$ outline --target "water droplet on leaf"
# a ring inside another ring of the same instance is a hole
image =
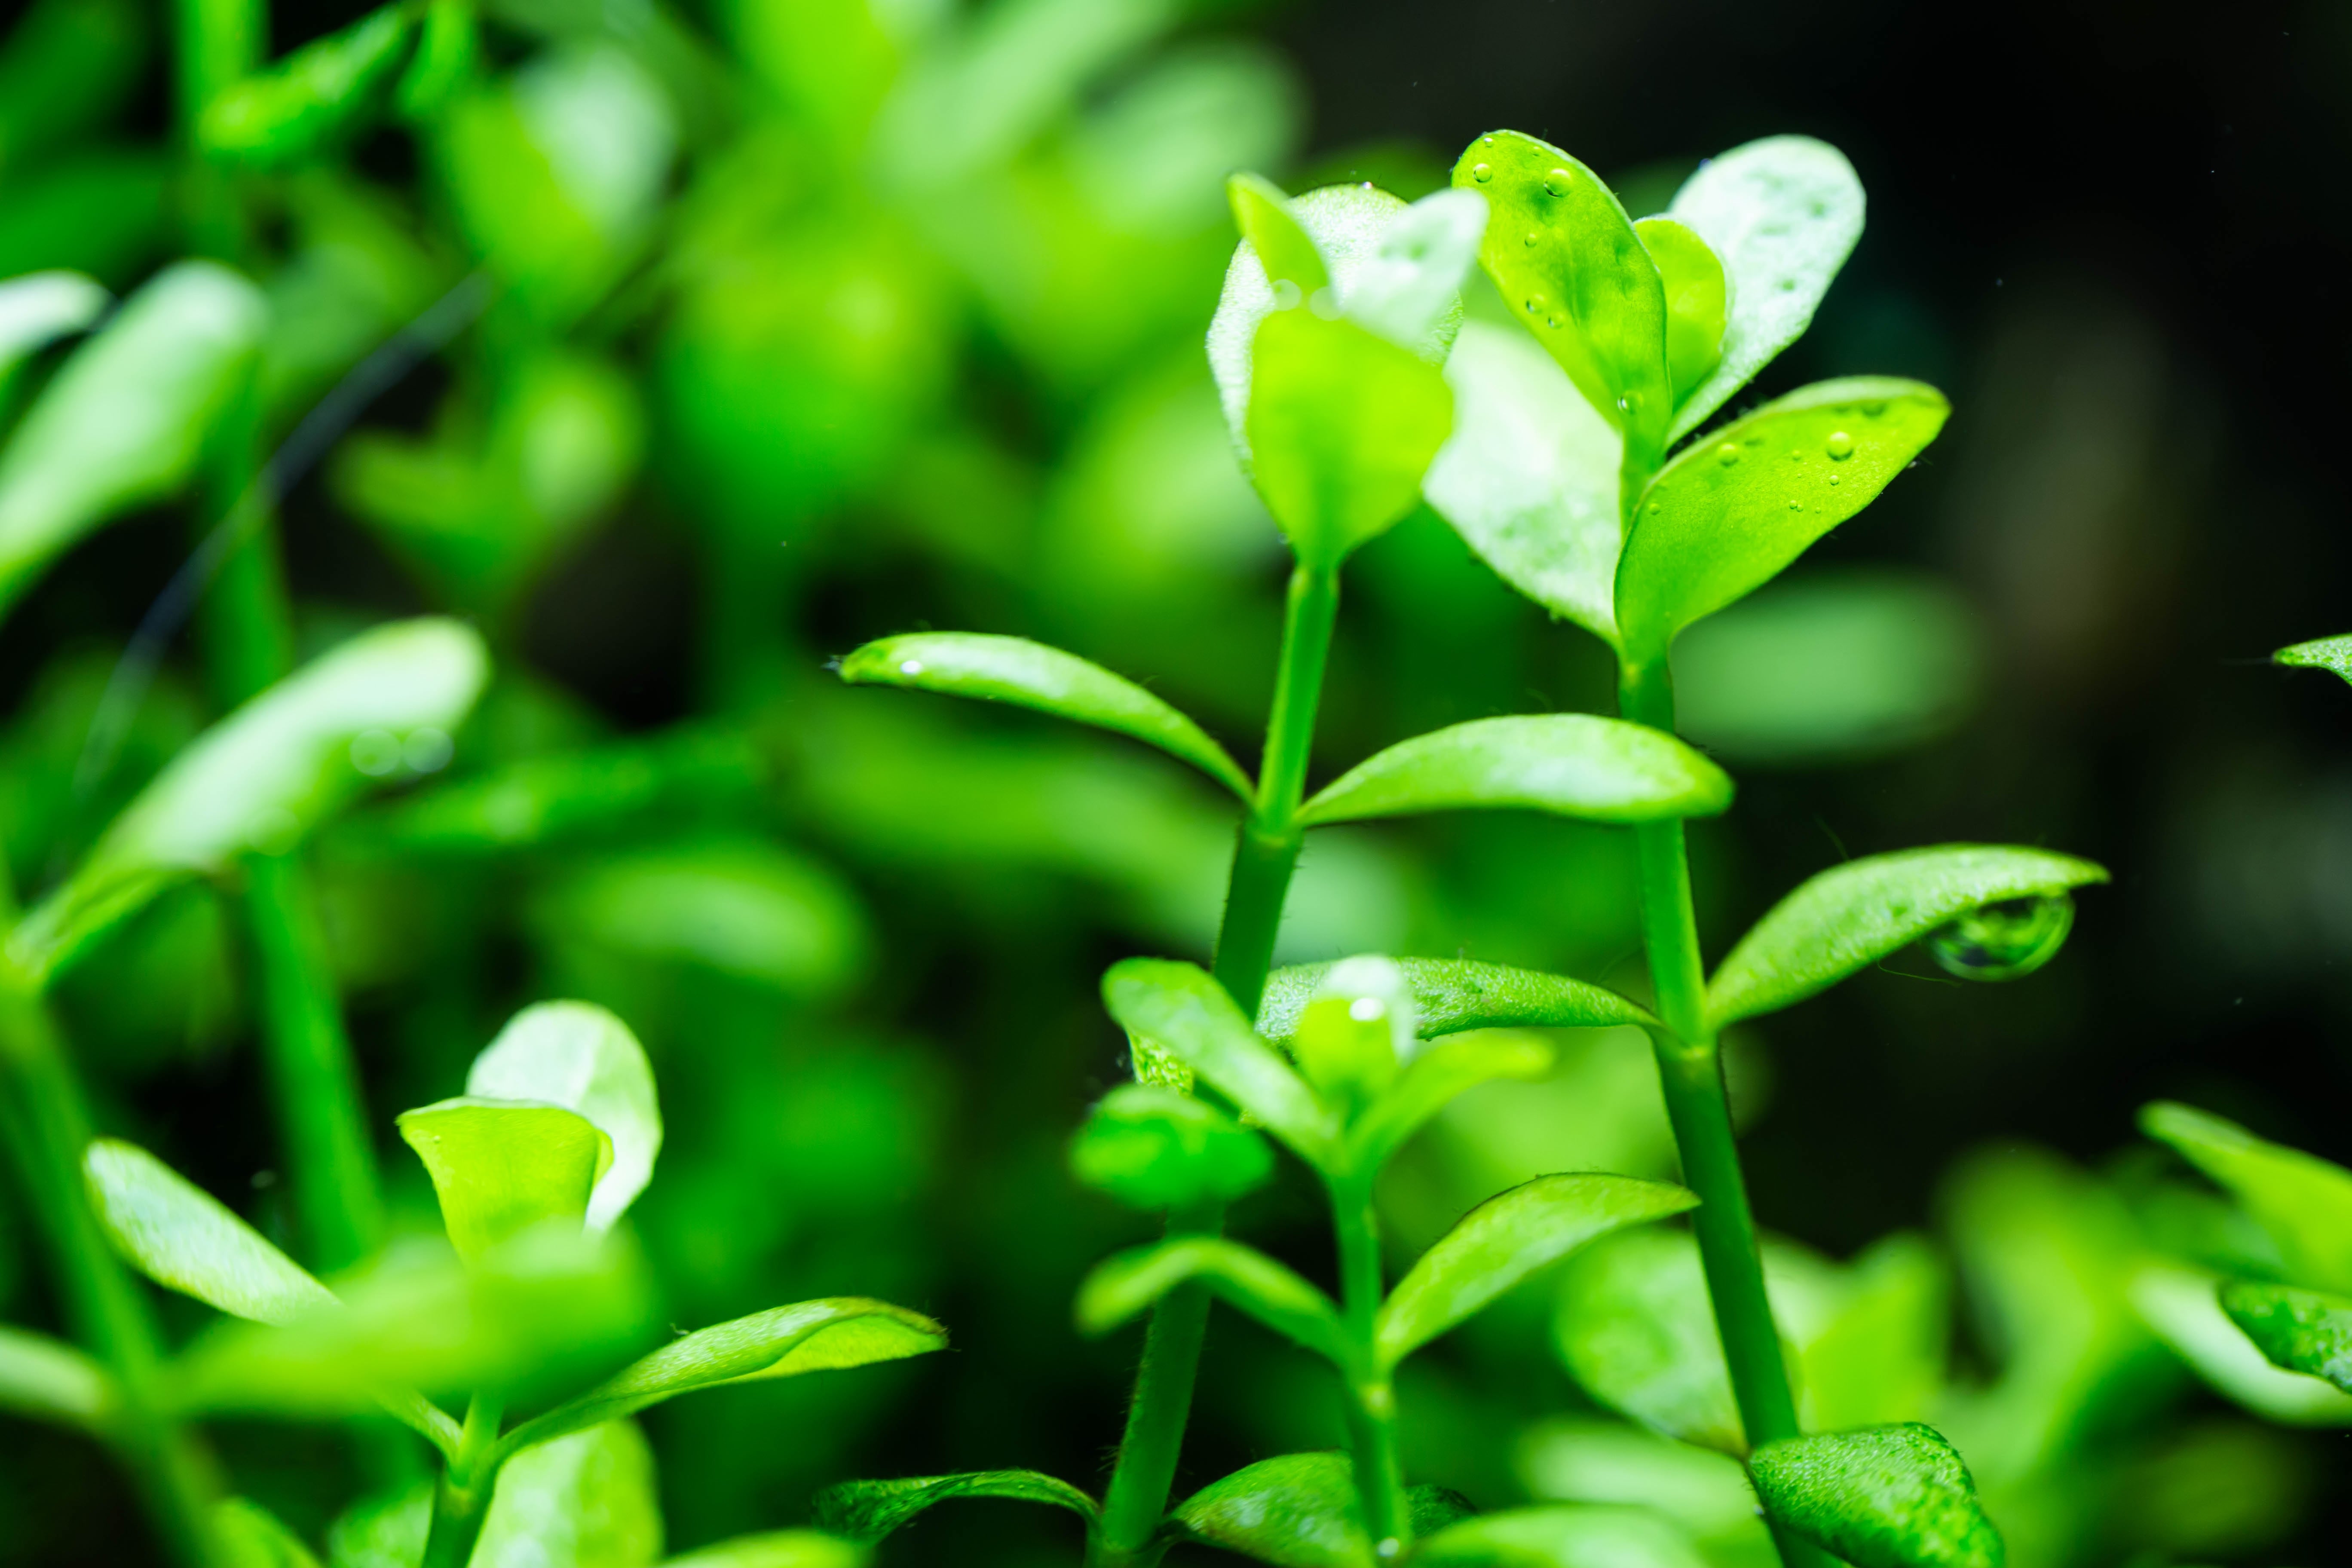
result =
[[[1548,195],[1556,197],[1566,196],[1572,185],[1574,177],[1570,170],[1557,167],[1548,172],[1544,184],[1544,187]]]
[[[1839,485],[1841,481],[1840,476],[1833,473],[1828,477],[1828,483],[1833,487]]]
[[[2002,901],[1974,910],[1937,930],[1926,940],[1930,954],[1944,971],[1964,979],[1994,982],[2021,978],[2039,969],[2058,952],[2071,929],[2074,910],[2070,895],[2060,893]]]
[[[1720,463],[1727,468],[1739,460],[1740,455],[1738,448],[1730,443],[1725,443],[1717,447],[1716,454]]]
[[[1475,180],[1481,184],[1490,182],[1493,176],[1492,165],[1482,162],[1474,165],[1472,173]]]
[[[1835,430],[1830,434],[1826,440],[1825,448],[1829,457],[1833,459],[1842,461],[1850,457],[1854,449],[1854,441],[1850,434],[1843,430]]]
[[[1531,228],[1524,235],[1524,244],[1530,247],[1537,246],[1540,240],[1540,232]]]

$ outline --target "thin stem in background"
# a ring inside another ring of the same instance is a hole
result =
[[[1372,1178],[1367,1174],[1332,1183],[1331,1194],[1339,1258],[1342,1315],[1360,1363],[1348,1373],[1347,1407],[1356,1483],[1369,1535],[1380,1561],[1396,1561],[1412,1542],[1412,1529],[1402,1470],[1393,1387],[1389,1375],[1377,1371],[1375,1346],[1379,1311],[1384,1292]]]

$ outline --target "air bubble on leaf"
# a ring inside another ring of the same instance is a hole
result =
[[[1833,473],[1828,476],[1828,483],[1832,486],[1838,486],[1841,482],[1840,476]]]
[[[1738,447],[1731,443],[1725,443],[1717,447],[1716,455],[1722,465],[1727,467],[1737,463],[1741,455]]]
[[[1573,176],[1571,172],[1564,168],[1556,167],[1548,172],[1544,184],[1546,193],[1554,197],[1564,197],[1573,185]]]
[[[2072,927],[2075,909],[2070,895],[2062,893],[2000,901],[1968,913],[1932,932],[1926,941],[1929,952],[1940,968],[1956,976],[1974,981],[1997,982],[2024,977],[2046,964],[2061,949]]]
[[[349,744],[349,753],[353,766],[361,773],[372,777],[380,777],[390,773],[399,767],[403,756],[400,739],[386,729],[373,728],[362,731],[353,736]]]
[[[1276,310],[1286,310],[1294,309],[1301,302],[1303,296],[1302,289],[1295,280],[1288,279],[1276,279],[1271,286]]]
[[[1474,179],[1477,182],[1483,184],[1490,182],[1493,176],[1493,170],[1490,164],[1482,162],[1473,166],[1472,172]]]
[[[436,773],[446,766],[454,753],[454,744],[446,731],[433,726],[424,726],[411,731],[402,743],[401,760],[410,771],[421,774]]]
[[[1801,512],[1803,509],[1801,500],[1791,499],[1789,502],[1789,510]]]
[[[1541,235],[1539,230],[1530,229],[1524,235],[1524,243],[1527,247],[1533,247],[1540,242]]]
[[[1842,461],[1851,457],[1854,449],[1853,437],[1843,429],[1832,431],[1827,438],[1825,447],[1828,456],[1834,460]]]

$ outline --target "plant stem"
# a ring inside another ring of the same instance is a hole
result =
[[[1247,1016],[1255,1017],[1269,971],[1287,889],[1304,835],[1297,823],[1339,595],[1336,569],[1300,564],[1293,573],[1287,591],[1284,630],[1256,801],[1240,829],[1213,966],[1213,974]],[[1194,1388],[1210,1303],[1199,1285],[1184,1285],[1164,1296],[1152,1313],[1097,1536],[1088,1553],[1093,1568],[1118,1568],[1156,1560],[1155,1537],[1168,1504]],[[1170,1215],[1167,1234],[1213,1234],[1223,1227],[1223,1205],[1211,1202]]]
[[[1684,824],[1675,819],[1636,826],[1644,943],[1664,1028],[1654,1035],[1664,1095],[1687,1184],[1702,1200],[1690,1216],[1745,1436],[1750,1447],[1801,1434],[1761,1268],[1760,1255],[1733,1130],[1717,1040],[1706,1020],[1704,975],[1695,919]],[[1661,664],[1621,669],[1620,710],[1629,720],[1673,733],[1674,710],[1670,672]],[[1835,1560],[1774,1523],[1773,1535],[1786,1568],[1832,1568]]]
[[[1392,1383],[1387,1373],[1377,1370],[1375,1342],[1383,1286],[1372,1178],[1370,1173],[1332,1182],[1331,1194],[1339,1256],[1342,1314],[1360,1359],[1348,1376],[1348,1411],[1355,1477],[1366,1528],[1381,1562],[1397,1561],[1411,1543],[1412,1530],[1402,1472]]]
[[[421,1568],[466,1568],[475,1551],[494,1495],[499,1467],[492,1461],[503,1415],[503,1400],[495,1394],[477,1392],[470,1402],[457,1451],[436,1485],[428,1535]]]

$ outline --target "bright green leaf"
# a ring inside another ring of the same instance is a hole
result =
[[[1327,966],[1318,991],[1298,1017],[1289,1046],[1290,1055],[1324,1100],[1350,1121],[1394,1082],[1402,1066],[1417,1050],[1417,1014],[1402,970],[1391,960],[1379,955],[1359,955]]]
[[[480,45],[473,0],[426,0],[416,47],[395,89],[395,104],[402,117],[416,123],[427,123],[452,103],[479,68]]]
[[[2273,655],[2273,662],[2284,667],[2326,669],[2352,683],[2352,636],[2339,636],[2299,644],[2279,650]]]
[[[227,1558],[228,1568],[318,1568],[317,1560],[303,1542],[289,1527],[258,1504],[241,1497],[229,1497],[214,1505],[215,1530]]]
[[[737,1537],[666,1561],[662,1568],[865,1568],[871,1555],[858,1543],[812,1530],[789,1530]]]
[[[414,16],[406,5],[386,5],[349,26],[308,44],[261,72],[238,81],[205,104],[196,126],[197,139],[205,151],[267,166],[297,161],[318,151],[329,140],[361,122],[372,108],[381,89],[407,58]]]
[[[1144,1311],[1176,1286],[1196,1280],[1237,1309],[1344,1369],[1352,1359],[1347,1335],[1331,1300],[1287,1268],[1255,1249],[1221,1237],[1190,1236],[1118,1253],[1095,1268],[1080,1286],[1075,1314],[1080,1331],[1092,1335],[1107,1332]]]
[[[1810,138],[1783,134],[1744,144],[1705,163],[1675,195],[1668,215],[1700,237],[1720,260],[1729,287],[1729,305],[1722,337],[1720,363],[1702,384],[1683,395],[1668,439],[1676,441],[1700,424],[1806,330],[1827,289],[1862,233],[1864,195],[1850,163],[1834,147]]]
[[[1226,189],[1236,226],[1268,281],[1281,309],[1285,284],[1289,285],[1288,305],[1296,305],[1331,285],[1329,271],[1315,242],[1290,210],[1287,195],[1263,176],[1244,173],[1229,177]]]
[[[2129,1280],[2128,1301],[2141,1321],[2208,1385],[2235,1403],[2275,1424],[2319,1428],[2352,1427],[2352,1397],[2316,1375],[2279,1367],[2221,1306],[2215,1277],[2177,1267],[2155,1266],[2143,1268]]]
[[[2072,857],[2032,848],[1952,845],[1854,859],[1813,877],[1774,906],[1741,940],[1710,979],[1707,1004],[1710,1026],[1718,1030],[1733,1022],[1790,1006],[1979,909],[2014,900],[2063,896],[2070,889],[2106,881],[2103,868]]]
[[[1391,1368],[1416,1349],[1461,1322],[1530,1274],[1609,1232],[1681,1213],[1696,1205],[1696,1196],[1679,1186],[1605,1173],[1547,1175],[1506,1192],[1474,1209],[1420,1258],[1392,1291],[1380,1312],[1377,1327],[1378,1355]]]
[[[1677,405],[1712,372],[1720,362],[1727,311],[1727,284],[1721,261],[1695,232],[1671,216],[1652,216],[1636,221],[1634,229],[1659,271],[1665,294],[1667,369]]]
[[[120,1403],[120,1392],[111,1373],[78,1349],[47,1336],[0,1324],[0,1409],[26,1417],[66,1425],[97,1435],[107,1432]]]
[[[1461,1094],[1476,1086],[1500,1079],[1538,1079],[1554,1067],[1554,1052],[1541,1037],[1516,1031],[1480,1031],[1439,1042],[1417,1053],[1393,1084],[1358,1117],[1348,1136],[1348,1167],[1360,1173],[1377,1172],[1412,1134]]]
[[[1617,568],[1613,605],[1627,658],[1642,666],[1657,663],[1681,628],[1735,602],[1769,581],[1827,532],[1860,511],[1936,437],[1950,411],[1943,395],[1920,383],[1881,377],[1857,377],[1815,384],[1764,405],[1680,453],[1642,491]]]
[[[1568,1265],[1554,1327],[1556,1344],[1570,1373],[1593,1399],[1661,1433],[1735,1456],[1746,1452],[1743,1429],[1733,1398],[1695,1241],[1685,1233],[1634,1232],[1582,1253]]]
[[[1958,1452],[1936,1430],[1916,1422],[1888,1426],[1785,1439],[1763,1445],[1751,1457],[1748,1469],[1769,1516],[1858,1568],[2002,1568],[2005,1545],[1979,1502],[1972,1479]]]
[[[499,1244],[548,1220],[583,1220],[593,1186],[612,1163],[612,1142],[593,1121],[559,1105],[457,1098],[404,1112],[396,1119],[399,1131],[425,1164],[434,1183],[449,1238],[461,1258],[471,1261]]]
[[[1072,1142],[1068,1159],[1076,1179],[1135,1208],[1155,1211],[1183,1207],[1207,1201],[1229,1203],[1263,1184],[1272,1172],[1272,1156],[1263,1140],[1212,1105],[1173,1088],[1136,1082],[1116,1088],[1099,1102]]]
[[[327,1537],[330,1568],[416,1568],[422,1560],[429,1531],[435,1486],[430,1479],[421,1479],[408,1488],[367,1498],[349,1508],[331,1524]]]
[[[1398,743],[1360,764],[1307,802],[1299,816],[1307,826],[1452,809],[1520,807],[1591,821],[1628,823],[1717,815],[1729,805],[1733,784],[1719,768],[1676,739],[1643,725],[1583,714],[1502,716],[1457,724]]]
[[[536,1004],[517,1014],[473,1062],[466,1084],[467,1097],[483,1100],[538,1102],[571,1110],[595,1126],[611,1142],[610,1163],[594,1184],[585,1216],[592,1234],[608,1230],[648,1183],[662,1140],[662,1125],[651,1068],[639,1043],[625,1023],[603,1007],[577,1001]]]
[[[2347,1394],[2352,1394],[2352,1299],[2258,1280],[2238,1279],[2223,1283],[2218,1298],[2224,1311],[2273,1364],[2286,1370],[2322,1378]]]
[[[635,1424],[618,1420],[520,1454],[502,1468],[469,1568],[648,1568],[661,1557],[663,1532],[652,1451]]]
[[[1413,994],[1420,1035],[1425,1037],[1490,1028],[1652,1026],[1657,1022],[1648,1011],[1613,991],[1570,977],[1475,961],[1406,958],[1397,961]],[[1260,1005],[1257,1031],[1269,1040],[1286,1040],[1295,1030],[1301,1012],[1323,984],[1329,965],[1313,964],[1276,969],[1269,977]]]
[[[17,277],[0,283],[0,389],[5,389],[12,373],[23,361],[58,338],[84,330],[102,313],[111,300],[107,290],[94,280],[73,271],[52,270]]]
[[[1362,1520],[1351,1462],[1345,1453],[1305,1453],[1263,1460],[1207,1485],[1171,1510],[1165,1531],[1179,1541],[1197,1541],[1284,1568],[1372,1568],[1376,1561]]]
[[[840,661],[839,674],[847,682],[889,685],[1005,702],[1128,735],[1193,764],[1248,803],[1254,793],[1250,780],[1225,751],[1188,717],[1146,689],[1077,656],[1022,638],[975,634],[926,633],[893,637],[867,644]]]
[[[85,1153],[84,1170],[94,1211],[117,1247],[149,1278],[230,1314],[267,1323],[282,1323],[336,1300],[331,1292],[235,1214],[144,1150],[119,1140],[94,1140]]]
[[[2279,1247],[2294,1281],[2337,1293],[2352,1293],[2352,1171],[2302,1151],[2260,1139],[2232,1121],[2183,1105],[2162,1100],[2145,1107],[2139,1115],[2142,1131],[2174,1149],[2232,1194]]]
[[[852,1481],[827,1488],[814,1499],[813,1515],[819,1529],[860,1543],[878,1542],[938,1503],[961,1498],[997,1498],[1065,1508],[1081,1516],[1090,1531],[1100,1511],[1093,1498],[1068,1483],[1034,1470],[1001,1470],[934,1477]]]
[[[1110,1016],[1133,1036],[1139,1036],[1182,1062],[1312,1164],[1326,1163],[1333,1152],[1338,1131],[1332,1116],[1303,1078],[1253,1030],[1223,988],[1198,966],[1162,960],[1133,959],[1114,965],[1106,974],[1102,990]]]
[[[1695,1536],[1730,1542],[1751,1541],[1769,1553],[1769,1542],[1758,1519],[1755,1496],[1739,1462],[1728,1456],[1681,1443],[1618,1421],[1582,1415],[1550,1418],[1529,1430],[1519,1441],[1517,1469],[1534,1498],[1556,1501],[1639,1504],[1674,1519]]]
[[[186,261],[166,269],[131,296],[102,331],[73,353],[17,426],[0,458],[0,612],[12,605],[55,558],[106,519],[171,494],[192,472],[207,430],[245,381],[265,325],[266,308],[259,291],[239,275],[209,261]]]
[[[946,1331],[928,1317],[887,1303],[857,1298],[835,1298],[780,1307],[682,1336],[625,1369],[591,1392],[523,1425],[501,1440],[502,1450],[509,1453],[648,1407],[683,1394],[728,1384],[781,1378],[901,1359],[945,1349]]]
[[[1708,1562],[1684,1531],[1651,1509],[1604,1505],[1566,1505],[1510,1510],[1464,1520],[1421,1542],[1411,1560],[1422,1568],[1708,1568]]]
[[[1808,1428],[1833,1430],[1921,1418],[1931,1411],[1946,1393],[1946,1362],[1951,1333],[1948,1272],[1935,1248],[1918,1236],[1897,1233],[1874,1245],[1844,1273],[1826,1320],[1803,1335],[1801,1413]]]

